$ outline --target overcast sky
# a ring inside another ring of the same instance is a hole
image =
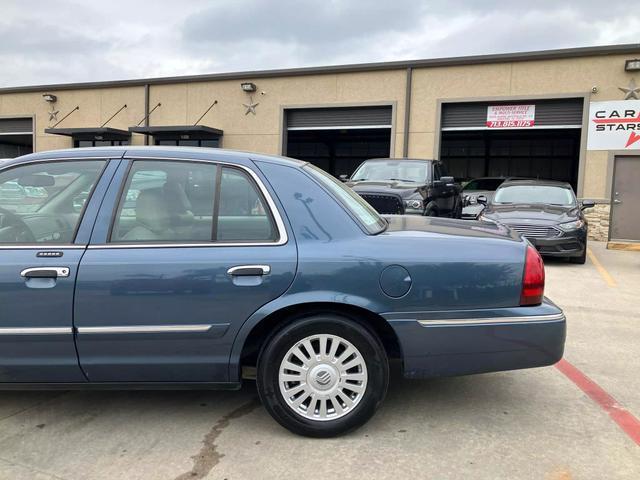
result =
[[[9,86],[107,80],[307,66],[495,53],[640,42],[640,16],[634,2],[613,0],[460,1],[398,0],[329,0],[315,1],[293,0],[155,0],[151,1],[123,0],[0,0],[0,86]]]

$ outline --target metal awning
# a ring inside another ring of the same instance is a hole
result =
[[[116,141],[129,140],[131,135],[129,131],[107,127],[97,127],[93,128],[49,128],[45,129],[45,133],[67,136],[71,137],[76,140]]]
[[[202,125],[181,125],[179,126],[156,126],[134,127],[129,127],[129,132],[150,135],[158,139],[204,140],[217,139],[223,135],[223,131],[218,129]]]

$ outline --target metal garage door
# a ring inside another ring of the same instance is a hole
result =
[[[33,151],[33,122],[32,118],[0,118],[0,158],[11,158],[30,153]]]
[[[486,129],[487,113],[489,105],[518,105],[531,104],[535,105],[535,126],[526,128],[582,128],[583,98],[573,99],[538,100],[514,102],[485,102],[447,103],[443,104],[442,111],[441,127],[443,131],[452,130],[469,130]]]
[[[352,129],[391,128],[392,124],[392,110],[391,106],[372,106],[370,107],[349,107],[327,108],[289,109],[286,112],[287,130],[307,130]]]

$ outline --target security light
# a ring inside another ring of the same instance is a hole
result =
[[[640,59],[627,59],[625,63],[625,71],[640,71]]]
[[[244,82],[246,83],[241,83],[241,87],[243,91],[248,92],[255,92],[257,88],[257,87],[254,83],[248,82]]]
[[[57,96],[56,96],[52,94],[43,94],[43,97],[45,101],[51,103],[55,103],[57,100]]]

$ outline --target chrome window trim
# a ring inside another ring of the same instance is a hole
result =
[[[126,333],[176,333],[199,332],[208,332],[215,325],[209,324],[187,324],[183,325],[139,325],[117,326],[103,326],[77,327],[78,334],[103,334]]]
[[[462,319],[433,319],[417,320],[418,323],[423,326],[452,326],[475,325],[500,324],[507,323],[522,323],[545,322],[552,322],[565,320],[565,317],[563,313],[558,314],[536,315],[527,316],[474,318]]]
[[[46,251],[52,250],[83,249],[87,248],[85,244],[53,244],[44,243],[40,244],[6,244],[0,245],[0,250],[25,249],[34,249]]]
[[[205,163],[238,168],[249,174],[249,175],[258,187],[268,206],[278,231],[278,240],[274,241],[261,241],[253,242],[249,241],[229,242],[192,242],[138,243],[115,243],[93,244],[88,246],[89,249],[111,249],[134,248],[178,248],[201,247],[229,247],[252,246],[280,246],[288,243],[288,234],[282,217],[274,201],[266,187],[258,175],[250,168],[240,164],[212,159],[201,159],[187,158],[161,157],[138,155],[126,155],[121,159],[126,160],[151,160]]]
[[[72,327],[4,327],[0,329],[0,335],[47,335],[72,334],[73,332]]]

